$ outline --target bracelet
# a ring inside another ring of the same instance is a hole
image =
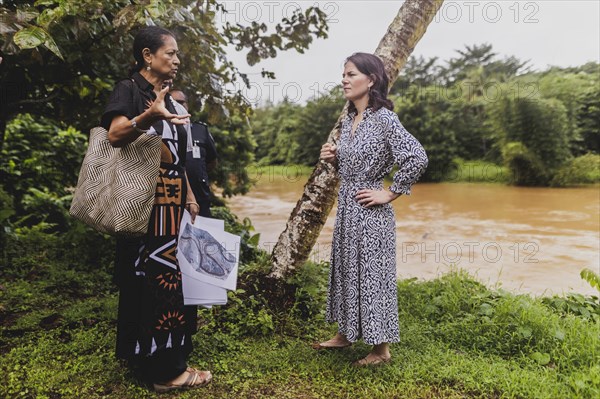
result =
[[[196,202],[187,202],[185,203],[186,207],[188,205],[194,204],[198,206],[199,208],[199,204]]]
[[[137,123],[134,116],[130,121],[133,128],[140,133],[147,133],[149,129],[145,129],[145,130],[138,127],[137,128]]]

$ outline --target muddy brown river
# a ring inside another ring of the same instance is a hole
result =
[[[456,267],[462,268],[490,287],[498,287],[515,292],[524,292],[540,295],[561,294],[572,291],[590,294],[599,294],[578,275],[582,269],[589,268],[598,272],[600,265],[600,188],[573,188],[567,189],[514,187],[491,184],[445,183],[436,184],[420,183],[413,187],[412,196],[403,196],[393,202],[396,215],[397,237],[397,272],[400,279],[410,278],[431,279]],[[287,176],[279,176],[266,170],[256,175],[257,184],[247,195],[234,198],[228,202],[232,209],[240,218],[249,217],[261,235],[260,246],[270,251],[285,226],[289,215],[301,194],[307,177],[295,175],[293,170],[288,171]],[[329,260],[332,233],[336,211],[335,205],[310,257],[316,261]]]

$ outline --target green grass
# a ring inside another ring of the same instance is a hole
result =
[[[497,183],[502,184],[508,184],[510,181],[510,171],[505,167],[489,162],[479,160],[467,161],[457,158],[453,160],[454,165],[454,169],[445,175],[445,182]],[[262,181],[289,181],[306,180],[312,173],[314,167],[303,165],[261,165],[257,164],[249,167],[248,172],[252,179],[259,183]],[[391,175],[385,180],[391,183]]]
[[[261,297],[260,267],[249,268],[242,276],[242,289],[230,297],[230,305],[202,311],[199,331],[194,337],[195,349],[189,363],[213,371],[214,381],[208,387],[161,396],[172,398],[502,398],[596,398],[600,391],[599,319],[570,313],[531,297],[490,290],[462,272],[455,272],[429,282],[401,281],[398,287],[402,342],[392,345],[393,362],[389,365],[367,369],[354,369],[349,363],[369,353],[369,347],[360,343],[344,350],[314,351],[309,343],[330,337],[336,329],[323,321],[323,289],[326,273],[322,265],[312,264],[293,281],[304,288],[291,294],[297,299],[293,307],[269,306],[268,298]],[[143,381],[114,358],[115,322],[117,297],[106,270],[72,270],[70,265],[49,262],[43,269],[25,279],[10,275],[0,289],[0,354],[0,398],[158,398]],[[596,297],[591,299],[593,315],[599,313]]]
[[[484,183],[507,184],[511,182],[511,175],[510,171],[507,167],[488,162],[481,160],[477,160],[467,161],[460,158],[454,158],[453,163],[454,169],[446,174],[444,180],[445,182],[468,183]]]
[[[511,184],[513,175],[510,170],[505,166],[481,160],[473,160],[469,161],[456,157],[453,161],[453,169],[445,174],[443,182],[462,183],[472,183]],[[573,159],[558,170],[551,184],[553,186],[566,187],[587,186],[600,184],[600,155],[588,154]],[[258,184],[262,181],[306,181],[311,174],[314,168],[313,166],[299,165],[267,165],[255,164],[248,167],[248,172],[252,180]],[[387,176],[386,181],[391,183],[391,178]]]
[[[306,181],[312,173],[314,169],[314,166],[299,165],[292,164],[286,165],[272,165],[254,164],[248,166],[247,169],[248,174],[251,180],[257,183],[268,181],[270,182],[275,181],[289,181],[293,182],[298,181]]]

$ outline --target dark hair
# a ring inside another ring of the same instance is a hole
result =
[[[372,78],[373,84],[369,92],[369,101],[368,106],[376,111],[383,107],[393,111],[393,102],[387,98],[389,81],[384,65],[380,58],[372,54],[359,52],[353,54],[345,60],[344,65],[348,62],[352,62],[360,72]],[[355,105],[350,101],[348,109],[348,113],[357,113]]]
[[[184,97],[186,102],[188,101],[188,97],[186,93],[182,90],[172,87],[171,87],[169,91],[169,95],[170,93],[171,95],[175,92],[179,92],[183,94]]]
[[[141,69],[145,67],[142,50],[147,47],[153,55],[158,49],[164,45],[164,36],[171,36],[175,38],[174,34],[168,30],[157,26],[149,26],[141,29],[135,36],[133,46],[133,54],[136,64],[130,69],[130,75],[141,70]]]

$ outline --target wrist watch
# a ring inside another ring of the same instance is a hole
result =
[[[149,129],[145,129],[145,130],[138,127],[137,128],[137,123],[134,116],[130,121],[133,128],[137,131],[141,133],[147,133]]]

